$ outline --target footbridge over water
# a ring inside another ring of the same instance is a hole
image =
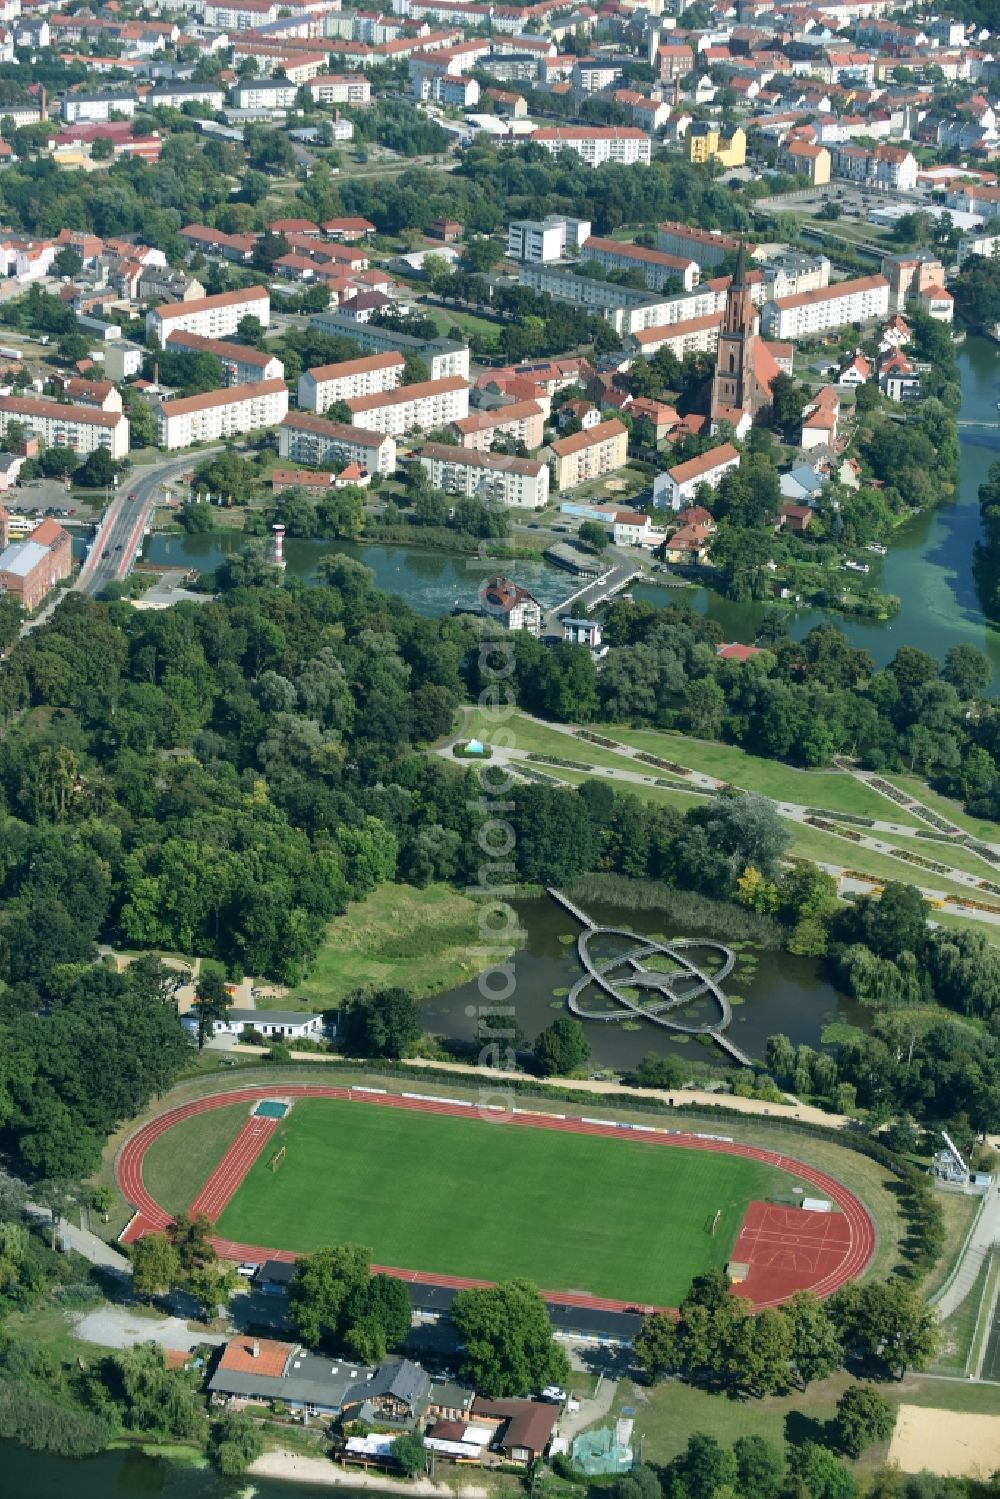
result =
[[[553,887],[548,887],[548,894],[578,921],[583,929],[577,939],[577,952],[584,972],[571,989],[567,999],[568,1009],[581,1019],[610,1024],[629,1018],[643,1020],[686,1036],[706,1036],[742,1066],[752,1067],[752,1059],[724,1034],[732,1021],[732,1007],[720,984],[736,964],[736,953],[721,942],[704,939],[676,939],[668,944],[648,937],[636,943],[637,934],[621,928],[595,924],[571,899]],[[707,995],[718,1005],[719,1015],[714,1024],[688,1024],[676,1017],[688,1004]],[[590,952],[591,941],[602,936],[625,939],[634,944],[619,955],[601,960]],[[715,949],[721,956],[720,965],[712,975],[688,956],[690,950]],[[581,997],[592,985],[601,991],[615,1008],[605,1009],[588,1008]],[[656,966],[656,960],[666,959],[676,967]],[[647,998],[636,998],[636,990]]]

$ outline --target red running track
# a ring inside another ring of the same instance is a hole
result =
[[[175,1108],[150,1121],[124,1142],[115,1167],[120,1189],[135,1209],[135,1216],[120,1238],[125,1244],[166,1227],[172,1218],[153,1198],[143,1181],[143,1160],[151,1144],[179,1122],[212,1109],[269,1098],[326,1098],[482,1121],[516,1127],[559,1130],[621,1140],[637,1137],[629,1128],[539,1113],[489,1114],[457,1103],[358,1091],[332,1085],[300,1084],[278,1087],[252,1086],[212,1095]],[[807,1287],[825,1298],[862,1272],[875,1254],[876,1235],[871,1216],[857,1197],[834,1178],[796,1159],[758,1147],[685,1133],[643,1131],[638,1137],[645,1143],[734,1155],[791,1172],[836,1204],[843,1217],[792,1210],[797,1225],[821,1217],[828,1226],[837,1221],[838,1256],[825,1252],[818,1256]],[[752,1270],[740,1290],[757,1310],[783,1303],[804,1286],[801,1268],[776,1264],[771,1242],[756,1217],[761,1204],[751,1204],[736,1246]],[[219,1214],[269,1137],[250,1136],[248,1125],[276,1123],[251,1118],[200,1192],[195,1204],[220,1201]],[[492,1284],[483,1280],[375,1265],[371,1268],[409,1282],[463,1289]],[[236,1260],[295,1259],[296,1254],[216,1238],[212,1241],[221,1256]],[[618,1311],[634,1308],[634,1302],[560,1291],[542,1291],[547,1300],[573,1306]],[[251,1138],[256,1146],[249,1155]]]
[[[216,1222],[268,1141],[280,1119],[252,1114],[233,1143],[201,1189],[190,1208],[192,1215],[203,1214],[212,1222]]]

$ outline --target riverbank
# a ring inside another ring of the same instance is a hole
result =
[[[341,1468],[329,1459],[305,1456],[285,1450],[274,1450],[266,1453],[247,1470],[247,1477],[269,1479],[320,1486],[345,1488],[350,1490],[420,1496],[427,1499],[487,1499],[495,1491],[481,1483],[469,1483],[459,1479],[454,1486],[428,1479],[405,1479]]]

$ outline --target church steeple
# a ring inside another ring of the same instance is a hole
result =
[[[754,371],[754,348],[756,337],[756,311],[753,304],[746,264],[745,242],[741,239],[738,250],[736,268],[727,292],[726,303],[721,322],[712,395],[711,415],[713,424],[724,419],[734,424],[745,411],[753,414],[757,404]]]

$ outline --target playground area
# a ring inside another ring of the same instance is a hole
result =
[[[170,1221],[142,1178],[145,1153],[172,1128],[212,1109],[234,1110],[243,1120],[191,1203],[216,1223],[219,1252],[233,1259],[291,1258],[341,1239],[369,1244],[378,1267],[407,1279],[459,1286],[525,1275],[555,1300],[617,1309],[676,1306],[699,1271],[729,1265],[738,1251],[746,1265],[740,1291],[759,1307],[783,1300],[806,1284],[826,1295],[865,1268],[875,1251],[874,1225],[862,1204],[838,1182],[801,1162],[719,1136],[523,1110],[494,1116],[457,1100],[308,1084],[282,1088],[282,1100],[296,1105],[281,1119],[259,1112],[268,1090],[247,1088],[203,1098],[160,1115],[126,1141],[117,1161],[118,1184],[137,1212],[122,1238],[128,1243]],[[832,1210],[822,1215],[789,1205],[787,1226],[750,1241],[746,1233],[771,1206],[821,1194]],[[810,1221],[819,1218],[826,1241],[818,1253]]]

